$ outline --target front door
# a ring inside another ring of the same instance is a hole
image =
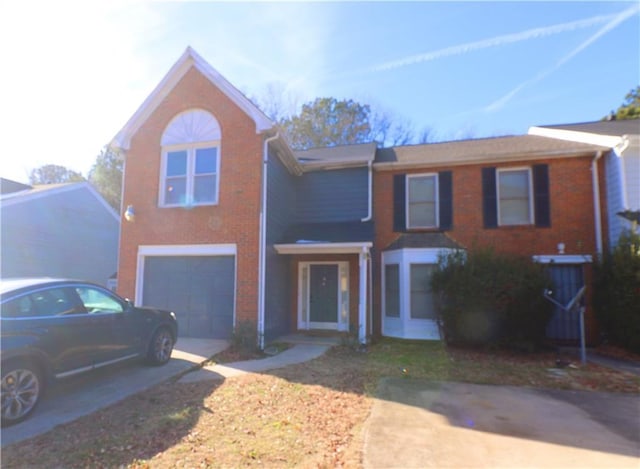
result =
[[[547,270],[553,284],[552,290],[554,299],[562,305],[567,305],[584,285],[583,264],[550,264]],[[566,311],[557,306],[554,306],[553,316],[547,326],[546,333],[547,338],[559,340],[575,341],[580,338],[579,314],[577,310],[570,311]]]
[[[339,306],[338,291],[338,265],[332,264],[311,264],[310,269],[309,300],[309,304],[310,326],[320,328],[336,328],[338,323],[338,310]]]

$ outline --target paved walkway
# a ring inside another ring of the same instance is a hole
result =
[[[308,343],[304,344],[296,344],[284,351],[274,356],[260,359],[205,366],[199,369],[184,374],[178,381],[183,383],[227,378],[249,373],[262,372],[308,361],[318,357],[325,353],[329,349],[331,345],[325,344],[319,344]]]

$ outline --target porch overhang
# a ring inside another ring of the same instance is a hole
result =
[[[340,242],[306,241],[302,240],[295,243],[287,244],[277,244],[273,246],[279,254],[289,255],[322,254],[328,255],[333,254],[358,254],[358,267],[359,271],[358,280],[358,291],[359,295],[358,310],[358,339],[361,344],[366,344],[368,327],[367,314],[368,309],[371,303],[369,298],[370,288],[367,281],[371,274],[371,268],[370,253],[373,243],[369,241],[361,242]]]
[[[372,242],[349,242],[343,243],[329,242],[301,241],[301,242],[285,244],[277,244],[273,246],[279,254],[355,254],[359,254],[365,252],[372,248]]]

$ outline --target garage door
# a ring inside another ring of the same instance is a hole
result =
[[[177,314],[180,336],[185,337],[212,338],[230,338],[233,327],[235,263],[235,256],[146,256],[144,262],[143,304],[173,311]]]

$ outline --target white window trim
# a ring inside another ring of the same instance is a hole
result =
[[[424,229],[437,228],[440,226],[439,221],[439,180],[438,173],[422,173],[418,174],[410,174],[406,175],[405,192],[405,217],[407,229]],[[409,187],[411,178],[423,178],[425,177],[433,177],[435,180],[435,225],[415,226],[410,226],[410,191]]]
[[[382,335],[406,339],[433,340],[439,340],[440,336],[437,321],[432,319],[411,318],[410,311],[411,292],[410,269],[412,264],[432,264],[437,265],[441,255],[445,255],[456,251],[444,248],[410,248],[404,249],[382,252],[381,285],[381,299]],[[389,264],[399,264],[400,317],[387,317],[386,312],[386,288],[385,267]],[[424,334],[423,338],[419,334]]]
[[[345,331],[349,331],[349,297],[350,293],[349,276],[349,262],[345,261],[327,262],[300,262],[298,265],[298,304],[297,321],[299,330],[326,329]],[[309,313],[310,313],[309,295],[310,283],[310,267],[313,265],[334,265],[338,267],[338,301],[337,305],[338,317],[338,323],[314,323],[310,321]],[[346,288],[343,292],[341,285],[343,279],[346,280]],[[306,280],[304,275],[306,269]]]
[[[213,202],[204,202],[196,203],[192,201],[186,205],[191,206],[203,206],[218,205],[221,177],[220,178],[221,146],[221,140],[163,146],[162,149],[161,167],[158,202],[160,207],[166,208],[181,207],[185,204],[169,204],[165,203],[166,185],[167,155],[169,152],[182,151],[187,151],[186,184],[186,193],[188,198],[193,199],[194,184],[195,176],[195,153],[197,149],[208,148],[216,148],[217,152],[215,178],[216,176],[216,189]]]
[[[496,171],[496,188],[497,220],[498,226],[519,226],[534,225],[534,211],[533,188],[533,179],[531,167],[511,167],[509,168],[498,168]],[[501,215],[500,210],[501,206],[500,201],[500,173],[504,173],[518,171],[523,171],[523,170],[527,171],[528,179],[528,200],[529,220],[521,223],[501,223]]]

